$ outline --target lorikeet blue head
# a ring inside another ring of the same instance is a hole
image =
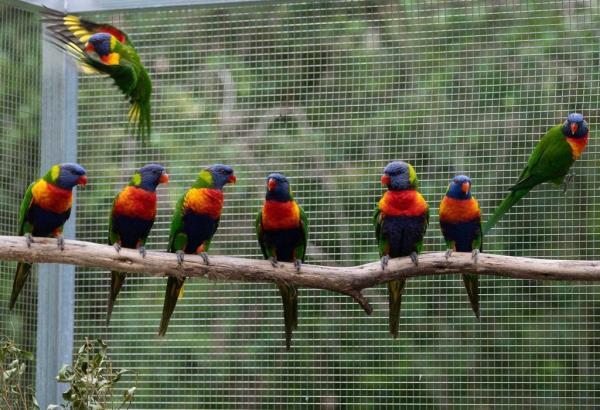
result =
[[[54,168],[51,171],[52,183],[61,188],[70,190],[77,185],[85,186],[87,182],[86,170],[78,164],[72,163],[65,163],[58,165],[58,169]]]
[[[230,183],[236,183],[236,178],[234,172],[232,168],[228,166],[220,164],[216,164],[207,168],[207,171],[209,171],[212,177],[214,188],[219,190],[223,188],[225,184]]]
[[[468,176],[464,175],[456,175],[450,183],[446,195],[451,198],[456,199],[471,199],[471,180]]]
[[[142,167],[137,174],[133,176],[133,183],[146,191],[150,192],[154,192],[158,184],[163,183],[168,183],[169,179],[168,175],[164,167],[158,164],[151,163],[146,165]]]
[[[588,125],[584,119],[583,115],[578,113],[571,113],[563,125],[562,130],[563,135],[570,138],[581,138],[586,136],[589,132]]]
[[[384,174],[381,178],[381,183],[387,186],[389,190],[396,191],[415,189],[418,185],[418,181],[414,169],[410,164],[400,161],[394,161],[387,165],[384,170]]]
[[[288,179],[282,174],[278,173],[271,173],[267,178],[267,185],[266,200],[269,200],[281,202],[286,202],[291,200],[292,198]]]
[[[95,52],[100,57],[108,55],[112,52],[112,37],[109,33],[105,33],[101,32],[92,35],[88,40],[86,47],[86,51],[91,52]]]

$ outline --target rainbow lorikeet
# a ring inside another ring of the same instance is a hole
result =
[[[408,163],[397,161],[388,164],[381,179],[382,184],[387,186],[387,190],[379,202],[373,216],[379,252],[381,258],[382,270],[386,267],[390,258],[410,256],[413,262],[418,266],[418,255],[423,249],[423,240],[429,221],[429,207],[422,195],[417,191],[418,185],[418,179],[413,167]],[[393,337],[397,337],[398,333],[401,299],[406,280],[402,279],[388,282],[389,298],[389,330]]]
[[[264,205],[257,215],[255,226],[259,243],[265,259],[269,259],[275,267],[278,261],[293,262],[299,272],[306,253],[308,234],[308,221],[304,212],[294,199],[290,188],[288,179],[283,175],[278,173],[273,173],[267,176],[267,190]],[[292,333],[298,326],[298,288],[292,284],[277,283],[282,298],[284,315],[286,342],[286,349],[290,350]]]
[[[449,258],[453,251],[464,252],[472,252],[473,258],[476,262],[478,254],[482,250],[481,213],[477,200],[471,193],[471,179],[464,175],[458,175],[453,178],[439,207],[439,218],[441,230],[447,245],[446,257]],[[478,277],[474,274],[462,274],[463,280],[473,310],[477,318],[480,319]]]
[[[589,130],[588,125],[580,113],[570,113],[565,122],[550,129],[537,144],[518,180],[510,189],[510,193],[499,205],[492,216],[485,224],[483,228],[483,235],[486,235],[489,231],[508,210],[536,186],[544,182],[551,182],[559,186],[564,180],[566,190],[568,183],[572,176],[567,174],[574,161],[578,159],[587,146]]]
[[[161,183],[168,183],[169,178],[163,166],[156,164],[148,164],[135,173],[126,187],[114,198],[109,219],[109,244],[113,245],[118,252],[122,247],[136,249],[145,257],[145,244],[155,219],[157,205],[156,187]],[[107,314],[107,325],[109,322],[115,301],[126,278],[126,273],[112,271],[111,276],[111,284],[108,301]]]
[[[109,24],[99,24],[86,20],[74,15],[69,15],[44,8],[43,15],[43,22],[47,24],[46,28],[52,42],[63,49],[77,60],[83,71],[92,72],[109,75],[131,104],[129,115],[130,122],[136,125],[136,131],[143,139],[149,136],[151,128],[151,106],[150,101],[152,90],[152,84],[148,73],[143,65],[137,52],[126,33]]]
[[[26,237],[28,247],[33,243],[33,236],[40,237],[56,237],[60,250],[64,250],[64,240],[62,234],[63,226],[70,215],[72,203],[72,188],[77,185],[85,186],[87,182],[86,170],[78,164],[70,163],[62,163],[54,166],[41,178],[29,185],[20,206],[18,226],[18,234]],[[13,310],[17,298],[25,283],[32,265],[28,263],[19,262],[16,270],[9,307]]]
[[[183,263],[184,254],[199,254],[207,265],[209,262],[207,252],[210,246],[212,238],[218,227],[224,200],[222,189],[228,183],[235,183],[236,179],[233,169],[227,165],[215,164],[201,171],[191,188],[179,199],[172,219],[168,244],[168,252],[176,252],[179,263]],[[172,276],[168,278],[161,321],[159,329],[159,335],[164,336],[184,283],[185,278],[178,278]]]

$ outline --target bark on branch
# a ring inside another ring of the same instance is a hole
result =
[[[34,238],[34,243],[28,248],[24,237],[0,236],[0,260],[40,263],[58,263],[159,276],[177,276],[200,277],[216,280],[256,282],[288,282],[303,287],[324,289],[348,295],[355,299],[369,315],[372,311],[370,304],[362,294],[362,290],[394,279],[439,274],[473,273],[481,275],[498,275],[514,278],[544,280],[569,280],[592,281],[600,280],[600,261],[549,260],[486,254],[480,254],[477,264],[473,262],[470,253],[453,253],[448,261],[441,252],[422,254],[419,259],[419,266],[415,266],[408,257],[390,260],[388,267],[382,271],[380,261],[353,267],[331,267],[305,264],[298,274],[292,264],[280,263],[278,267],[273,267],[269,261],[210,255],[210,265],[206,265],[200,256],[186,254],[184,262],[180,267],[173,253],[148,251],[145,259],[135,250],[122,248],[119,254],[112,246],[73,240],[65,240],[65,249],[61,252],[53,238]]]

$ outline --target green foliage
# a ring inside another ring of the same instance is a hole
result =
[[[114,406],[113,393],[114,385],[121,380],[122,376],[130,371],[126,369],[113,369],[112,360],[107,356],[108,346],[99,338],[95,343],[86,338],[85,342],[79,349],[73,366],[63,365],[56,378],[58,382],[70,384],[70,388],[63,393],[63,399],[68,403],[64,406],[50,405],[47,410],[57,409],[80,410],[102,410],[128,408],[134,398],[136,387],[130,387],[124,391],[118,407]]]
[[[28,386],[24,388],[23,377],[27,367],[25,361],[33,361],[33,354],[23,350],[12,340],[4,336],[0,342],[0,373],[2,376],[0,379],[0,408],[4,410],[30,409],[39,408],[32,389]]]

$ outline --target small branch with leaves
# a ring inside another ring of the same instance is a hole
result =
[[[111,246],[73,240],[65,240],[63,252],[58,248],[56,240],[51,238],[33,238],[33,242],[29,248],[24,237],[0,236],[0,260],[23,261],[34,263],[58,263],[156,276],[199,277],[220,281],[273,282],[292,283],[301,287],[324,289],[351,296],[369,315],[373,309],[362,293],[363,290],[395,279],[429,275],[474,273],[480,275],[496,275],[514,278],[542,280],[600,281],[600,261],[552,260],[505,256],[481,253],[475,262],[470,253],[453,253],[449,259],[441,252],[422,254],[416,266],[409,257],[391,259],[384,270],[379,261],[353,267],[335,267],[304,264],[299,273],[291,263],[279,263],[275,268],[270,261],[211,255],[208,266],[200,256],[187,254],[180,265],[175,254],[163,252],[148,251],[144,258],[138,251],[124,248],[118,252]]]

